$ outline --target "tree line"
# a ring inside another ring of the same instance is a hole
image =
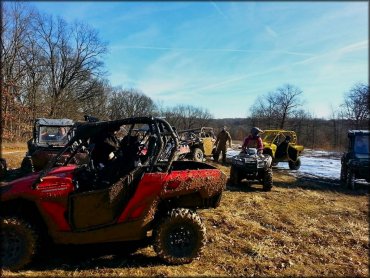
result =
[[[206,108],[189,105],[179,105],[171,107],[155,102],[138,88],[113,87],[107,79],[107,73],[104,67],[104,58],[108,50],[108,44],[101,40],[97,31],[87,24],[78,21],[70,23],[61,18],[42,13],[24,2],[1,2],[1,140],[12,141],[25,141],[24,134],[29,134],[34,119],[39,117],[56,118],[69,118],[80,122],[84,115],[91,115],[103,120],[111,120],[128,117],[153,115],[164,117],[179,130],[210,126],[216,127],[216,131],[226,124],[234,140],[242,140],[252,126],[258,126],[264,129],[292,129],[298,133],[299,142],[309,147],[316,147],[342,149],[346,142],[346,133],[348,129],[368,129],[369,117],[369,85],[362,83],[355,84],[344,96],[343,105],[333,112],[330,120],[319,119],[304,110],[303,93],[298,87],[290,84],[283,85],[274,91],[260,96],[250,109],[250,117],[242,119],[216,119]]]

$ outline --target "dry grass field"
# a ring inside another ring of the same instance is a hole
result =
[[[354,192],[341,188],[339,184],[322,182],[318,180],[301,180],[289,175],[285,170],[274,171],[274,186],[271,192],[263,192],[261,185],[254,184],[250,187],[245,181],[241,187],[227,187],[220,206],[216,209],[198,211],[207,226],[208,243],[202,257],[190,264],[177,266],[169,266],[162,263],[150,246],[128,255],[106,251],[95,254],[84,248],[74,248],[56,249],[46,257],[33,264],[26,270],[18,272],[3,271],[1,276],[47,276],[51,277],[66,276],[89,277],[100,276],[153,276],[157,277],[190,276],[267,276],[296,276],[369,277],[369,197],[368,188],[364,187]],[[10,167],[16,167],[26,150],[15,147],[11,149],[4,145],[3,155],[9,162]],[[218,165],[228,176],[230,167]],[[7,153],[20,150],[23,152]]]

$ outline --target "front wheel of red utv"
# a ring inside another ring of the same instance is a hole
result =
[[[154,249],[161,259],[170,264],[182,264],[191,262],[202,254],[206,240],[206,229],[199,216],[194,212],[188,209],[178,208],[172,210],[167,217],[164,218],[154,231]]]
[[[1,268],[12,270],[18,270],[30,263],[34,256],[35,256],[38,244],[38,236],[34,228],[26,221],[18,218],[12,217],[6,217],[1,220],[1,242],[0,244]]]

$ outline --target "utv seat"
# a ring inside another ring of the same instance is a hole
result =
[[[118,153],[118,157],[114,160],[106,164],[104,168],[98,174],[98,186],[108,185],[108,187],[87,192],[79,193],[71,196],[69,209],[71,222],[75,229],[80,230],[84,230],[104,225],[108,225],[115,222],[116,219],[121,213],[134,193],[144,171],[144,167],[138,167],[137,164],[139,157],[138,153],[139,149],[138,137],[127,135],[122,139]]]
[[[156,136],[152,135],[148,138],[148,141],[147,150],[146,154],[141,157],[141,161],[143,165],[156,155],[158,150],[157,145],[157,140]]]
[[[118,154],[116,159],[108,162],[99,174],[100,176],[100,180],[106,183],[111,184],[115,182],[121,178],[129,173],[137,167],[139,158],[139,144],[138,137],[134,136],[126,135],[122,140],[120,144],[120,148],[118,150],[117,154]]]
[[[284,141],[280,144],[279,144],[276,150],[275,154],[275,158],[278,159],[283,157],[287,155],[288,151],[288,147],[289,143]]]

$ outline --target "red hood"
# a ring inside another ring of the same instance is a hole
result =
[[[2,195],[1,193],[2,200],[5,195],[9,195],[24,193],[33,189],[31,187],[36,180],[39,176],[40,172],[36,172],[17,179],[7,183],[2,183],[0,188],[2,189],[1,191]],[[70,176],[70,175],[74,170],[77,166],[75,165],[69,165],[67,166],[57,167],[51,170],[47,175],[47,177],[53,176],[64,177]]]

